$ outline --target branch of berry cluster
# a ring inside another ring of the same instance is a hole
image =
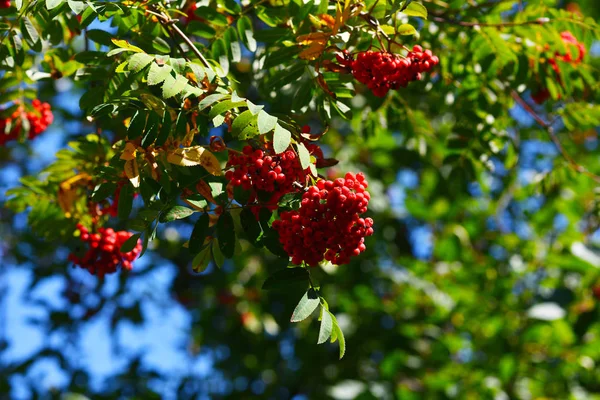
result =
[[[562,145],[558,137],[557,137],[551,124],[547,122],[533,110],[517,92],[513,90],[511,94],[514,100],[546,131],[549,137],[563,157],[568,163],[571,168],[577,172],[581,173],[591,178],[595,181],[600,183],[600,176],[597,175],[591,172],[576,162],[565,149]]]

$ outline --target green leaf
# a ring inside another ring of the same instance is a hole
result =
[[[188,83],[188,79],[181,75],[177,75],[175,79],[170,75],[168,75],[165,80],[162,87],[162,93],[164,98],[169,98],[179,94],[182,92]]]
[[[141,233],[139,233],[133,235],[122,244],[120,250],[121,253],[127,253],[133,250],[136,246],[140,237],[141,237]]]
[[[413,35],[417,32],[415,28],[411,25],[409,24],[403,24],[399,26],[397,30],[397,33],[401,35]]]
[[[68,4],[71,10],[77,15],[78,15],[86,9],[87,5],[82,1],[68,0]]]
[[[166,141],[171,133],[172,123],[170,112],[167,110],[165,110],[162,118],[161,125],[155,144],[158,146],[162,146]]]
[[[215,238],[212,243],[212,252],[213,258],[217,267],[220,268],[223,266],[225,261],[225,257],[221,249],[220,241],[216,238]]]
[[[420,17],[424,19],[427,19],[428,15],[427,9],[422,4],[414,2],[411,2],[402,12],[406,15],[411,16]]]
[[[201,250],[203,245],[206,238],[209,227],[209,217],[207,213],[203,213],[198,220],[195,225],[189,240],[189,249],[192,253],[196,253]]]
[[[257,115],[264,109],[264,105],[256,105],[250,101],[251,100],[246,99],[246,103],[249,110],[251,111],[253,115]]]
[[[298,80],[304,73],[306,64],[305,62],[296,61],[291,67],[281,70],[277,72],[268,80],[267,89],[272,90],[282,87],[288,84]]]
[[[226,16],[218,12],[213,8],[205,6],[197,8],[194,12],[195,15],[200,17],[211,22],[212,24],[220,26],[228,26],[228,21]]]
[[[138,72],[144,68],[151,63],[154,59],[154,57],[145,53],[137,53],[129,58],[129,70],[134,70],[132,71]]]
[[[333,327],[333,321],[330,312],[323,307],[322,310],[321,323],[320,327],[318,340],[317,344],[321,344],[326,342],[331,336]]]
[[[134,190],[133,186],[129,184],[125,184],[121,189],[119,196],[118,206],[117,208],[117,212],[119,219],[127,219],[131,213],[132,207]]]
[[[91,196],[91,200],[95,202],[99,202],[105,199],[111,195],[115,193],[117,186],[114,182],[107,182],[96,185]]]
[[[226,100],[212,107],[209,113],[209,118],[212,119],[221,114],[234,108],[242,107],[246,105],[245,101],[235,102],[234,102],[230,100]]]
[[[272,116],[265,112],[266,111],[261,110],[258,115],[258,129],[260,134],[265,134],[274,129],[277,124],[278,119],[276,117]]]
[[[141,143],[142,148],[146,148],[152,144],[153,144],[156,139],[158,131],[159,119],[160,118],[157,113],[151,111],[148,117],[147,123],[146,125],[144,134]]]
[[[292,100],[292,110],[296,112],[301,112],[302,108],[308,106],[312,98],[312,90],[313,84],[306,82],[300,83],[300,85]]]
[[[297,148],[300,162],[303,170],[309,168],[310,164],[310,154],[304,144],[305,143],[299,143],[297,144]]]
[[[212,94],[208,96],[201,100],[198,106],[199,111],[201,111],[212,105],[217,102],[229,96],[230,95],[222,93],[218,93],[216,94]]]
[[[195,36],[198,36],[205,39],[213,39],[216,33],[215,29],[208,25],[199,21],[194,21],[190,22],[187,28],[187,32]]]
[[[253,244],[257,243],[262,235],[263,232],[260,224],[253,212],[248,208],[244,208],[240,214],[240,221],[248,240]]]
[[[232,129],[231,131],[234,136],[236,136],[254,120],[256,119],[255,115],[250,110],[246,110],[236,117],[235,118],[232,124]]]
[[[214,42],[211,48],[211,52],[214,58],[218,63],[222,69],[224,74],[227,75],[229,71],[229,67],[228,48],[229,47],[224,38],[220,38]]]
[[[202,249],[193,259],[192,263],[192,267],[195,272],[201,272],[205,270],[209,264],[211,257],[211,247],[212,246],[208,245]]]
[[[231,60],[234,62],[241,62],[241,48],[236,30],[232,27],[225,32],[226,41],[229,43],[229,51],[231,55]]]
[[[239,36],[242,41],[248,50],[252,52],[255,52],[257,48],[257,42],[254,37],[252,23],[251,19],[247,16],[242,16],[237,23],[237,28]]]
[[[291,192],[287,193],[281,197],[278,203],[280,208],[283,210],[295,210],[299,209],[301,203],[302,197],[302,192]]]
[[[129,43],[128,41],[114,38],[116,39],[112,39],[112,43],[118,47],[121,48],[125,49],[128,51],[132,51],[141,53],[145,52],[142,49]]]
[[[31,48],[32,48],[36,51],[41,51],[41,41],[38,33],[36,29],[29,18],[29,17],[25,16],[21,21],[21,30],[24,38]]]
[[[164,64],[166,65],[161,66],[156,63],[152,63],[147,76],[147,82],[150,86],[159,84],[163,82],[169,77],[171,76],[172,66]]]
[[[46,8],[50,10],[55,8],[61,5],[62,4],[64,0],[46,0]]]
[[[216,230],[219,241],[219,245],[220,249],[226,258],[230,258],[233,257],[235,249],[235,242],[236,238],[235,235],[234,222],[230,212],[224,212],[220,217],[218,221],[216,226]]]
[[[128,139],[138,138],[145,130],[146,123],[147,117],[147,113],[143,110],[138,110],[133,116],[130,121],[127,131],[127,135]]]
[[[345,342],[345,338],[341,329],[338,324],[337,320],[333,314],[331,314],[331,316],[333,320],[333,328],[331,337],[331,341],[332,343],[336,341],[337,339],[339,342],[339,351],[340,357],[338,358],[342,359],[345,354],[346,349]]]
[[[308,283],[309,275],[308,271],[303,268],[298,267],[296,268],[288,268],[278,271],[274,273],[266,279],[262,286],[262,289],[267,290],[277,289],[284,288],[291,284],[304,283]]]
[[[273,148],[276,154],[284,152],[289,146],[291,142],[291,132],[277,124],[276,123],[275,130],[273,136]]]
[[[297,305],[292,314],[291,318],[291,322],[299,322],[309,317],[319,305],[320,301],[319,297],[317,293],[314,289],[310,288],[303,296],[300,301]]]
[[[295,56],[302,50],[297,46],[284,47],[286,46],[279,48],[272,49],[268,52],[265,57],[266,57],[264,62],[262,66],[263,69],[267,69],[286,63],[295,58]]]
[[[160,222],[163,223],[181,219],[185,218],[193,214],[194,212],[192,209],[182,206],[177,205],[170,208],[166,211],[162,213],[159,219]]]

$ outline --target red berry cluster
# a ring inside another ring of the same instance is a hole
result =
[[[18,139],[22,126],[22,120],[27,119],[29,123],[30,127],[27,138],[32,139],[44,132],[53,121],[53,116],[50,105],[36,99],[32,101],[33,110],[26,112],[21,105],[9,118],[0,119],[0,145],[4,145],[7,141]]]
[[[226,172],[225,176],[233,186],[240,186],[246,190],[260,191],[273,193],[269,205],[276,206],[277,201],[285,194],[297,190],[294,186],[294,181],[304,185],[309,173],[309,169],[303,169],[296,153],[291,148],[280,154],[275,154],[270,143],[264,150],[254,148],[249,145],[244,147],[242,153],[229,152],[227,167],[233,169]],[[322,157],[321,149],[313,144],[305,145],[310,153]]]
[[[97,233],[90,234],[87,228],[80,224],[77,224],[81,241],[89,243],[89,248],[83,257],[78,257],[74,254],[69,254],[69,260],[75,264],[88,270],[91,274],[95,274],[101,278],[106,274],[115,273],[120,263],[127,270],[132,270],[132,263],[140,253],[142,249],[142,245],[140,239],[132,251],[125,253],[121,253],[120,249],[124,242],[132,236],[132,233],[125,231],[115,231],[110,228],[100,228]]]
[[[556,73],[559,74],[560,70],[558,66],[557,61],[558,60],[575,65],[580,64],[586,54],[586,50],[584,44],[579,42],[569,31],[563,31],[561,35],[562,42],[566,44],[567,50],[565,54],[561,54],[556,51],[554,58],[550,58],[548,62]],[[578,50],[578,56],[574,59],[571,53],[570,46],[575,46]]]
[[[560,68],[557,61],[560,61],[574,65],[581,64],[586,53],[586,49],[583,43],[579,42],[570,31],[563,31],[561,34],[561,38],[567,49],[566,54],[560,54],[559,52],[555,52],[553,57],[548,59],[548,63],[556,75],[558,83],[562,85],[560,74]],[[536,92],[532,94],[532,98],[536,104],[541,104],[550,97],[550,93],[547,88],[543,87]],[[576,47],[578,51],[578,55],[575,59],[571,52],[572,45]],[[549,49],[548,44],[545,49]]]
[[[311,266],[315,266],[324,259],[338,265],[347,264],[352,256],[356,256],[365,250],[364,238],[373,234],[373,220],[369,218],[361,218],[360,214],[366,212],[370,196],[366,189],[368,184],[362,173],[357,174],[347,173],[344,178],[338,178],[333,181],[325,180],[319,180],[316,185],[311,187],[303,194],[299,210],[283,212],[280,219],[273,222],[272,226],[279,234],[279,239],[285,250],[291,257],[294,264],[305,262]]]
[[[11,4],[11,1],[9,0],[0,0],[0,9],[3,9],[10,8]]]
[[[350,68],[354,77],[360,82],[366,85],[371,89],[375,96],[382,97],[386,95],[389,90],[405,87],[412,81],[421,79],[422,73],[430,71],[433,67],[439,64],[438,56],[434,56],[430,50],[423,51],[421,46],[415,45],[412,50],[404,57],[392,53],[377,51],[371,51],[359,52],[355,60],[347,52],[343,56],[337,56],[338,61],[343,65]]]

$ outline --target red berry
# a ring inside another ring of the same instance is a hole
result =
[[[83,257],[79,258],[73,254],[69,255],[69,260],[92,273],[102,277],[107,274],[116,272],[119,265],[128,270],[132,270],[132,263],[141,251],[142,245],[140,239],[132,251],[125,253],[121,253],[120,249],[124,242],[132,236],[131,232],[123,231],[116,232],[110,228],[102,228],[98,229],[98,233],[88,234],[88,230],[79,223],[77,227],[81,234],[79,238],[83,242],[89,244],[89,248]]]
[[[367,210],[368,194],[365,190],[368,185],[363,174],[356,175],[349,173],[344,178],[340,178],[333,181],[318,181],[317,185],[309,187],[307,191],[303,194],[300,209],[296,211],[289,211],[281,213],[280,220],[274,221],[272,226],[279,234],[279,239],[285,250],[290,256],[293,263],[298,264],[304,262],[313,267],[325,259],[337,265],[349,263],[351,257],[358,255],[366,249],[364,238],[373,234],[373,220],[369,218],[364,219],[359,216]]]
[[[423,51],[420,46],[415,45],[412,50],[403,59],[400,55],[384,52],[378,52],[368,51],[359,53],[356,60],[351,62],[352,73],[357,80],[366,85],[371,89],[375,96],[382,97],[386,95],[389,90],[407,86],[410,81],[419,80],[422,72],[426,72],[439,63],[439,59],[433,55],[430,50]]]

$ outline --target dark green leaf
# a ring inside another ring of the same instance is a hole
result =
[[[255,52],[257,48],[257,43],[254,37],[252,22],[250,18],[246,16],[243,16],[238,20],[237,25],[238,33],[240,38],[248,50],[252,52]]]
[[[136,246],[141,236],[141,232],[133,235],[122,244],[120,250],[121,253],[127,253],[133,250]]]
[[[128,139],[138,138],[145,130],[147,117],[147,112],[144,110],[138,110],[131,119],[129,124],[127,133]]]
[[[248,208],[244,208],[241,212],[240,217],[241,223],[245,233],[248,239],[252,244],[256,244],[259,240],[263,232],[261,227],[256,217],[252,211]]]
[[[195,272],[201,272],[205,270],[209,264],[211,259],[211,246],[207,245],[195,256],[192,262],[192,267]]]
[[[111,195],[115,193],[117,186],[114,182],[107,182],[96,185],[90,199],[95,202],[99,202],[105,199]]]
[[[129,183],[124,185],[121,189],[119,194],[119,198],[117,210],[118,216],[121,219],[127,219],[131,213],[133,200],[134,190],[133,186]]]
[[[219,245],[220,249],[225,257],[229,258],[233,257],[235,249],[235,243],[236,239],[233,218],[229,212],[224,212],[220,217],[217,223],[216,228],[217,236],[219,240]]]
[[[161,214],[159,220],[162,224],[168,222],[185,218],[193,214],[194,212],[192,209],[182,206],[177,205],[170,208]]]
[[[172,122],[170,113],[166,110],[165,110],[161,121],[161,125],[159,131],[155,144],[156,146],[160,146],[164,145],[168,138],[171,132]]]
[[[197,253],[201,250],[207,235],[208,230],[209,226],[209,217],[207,213],[203,213],[198,220],[195,225],[189,240],[189,250],[193,253]]]

